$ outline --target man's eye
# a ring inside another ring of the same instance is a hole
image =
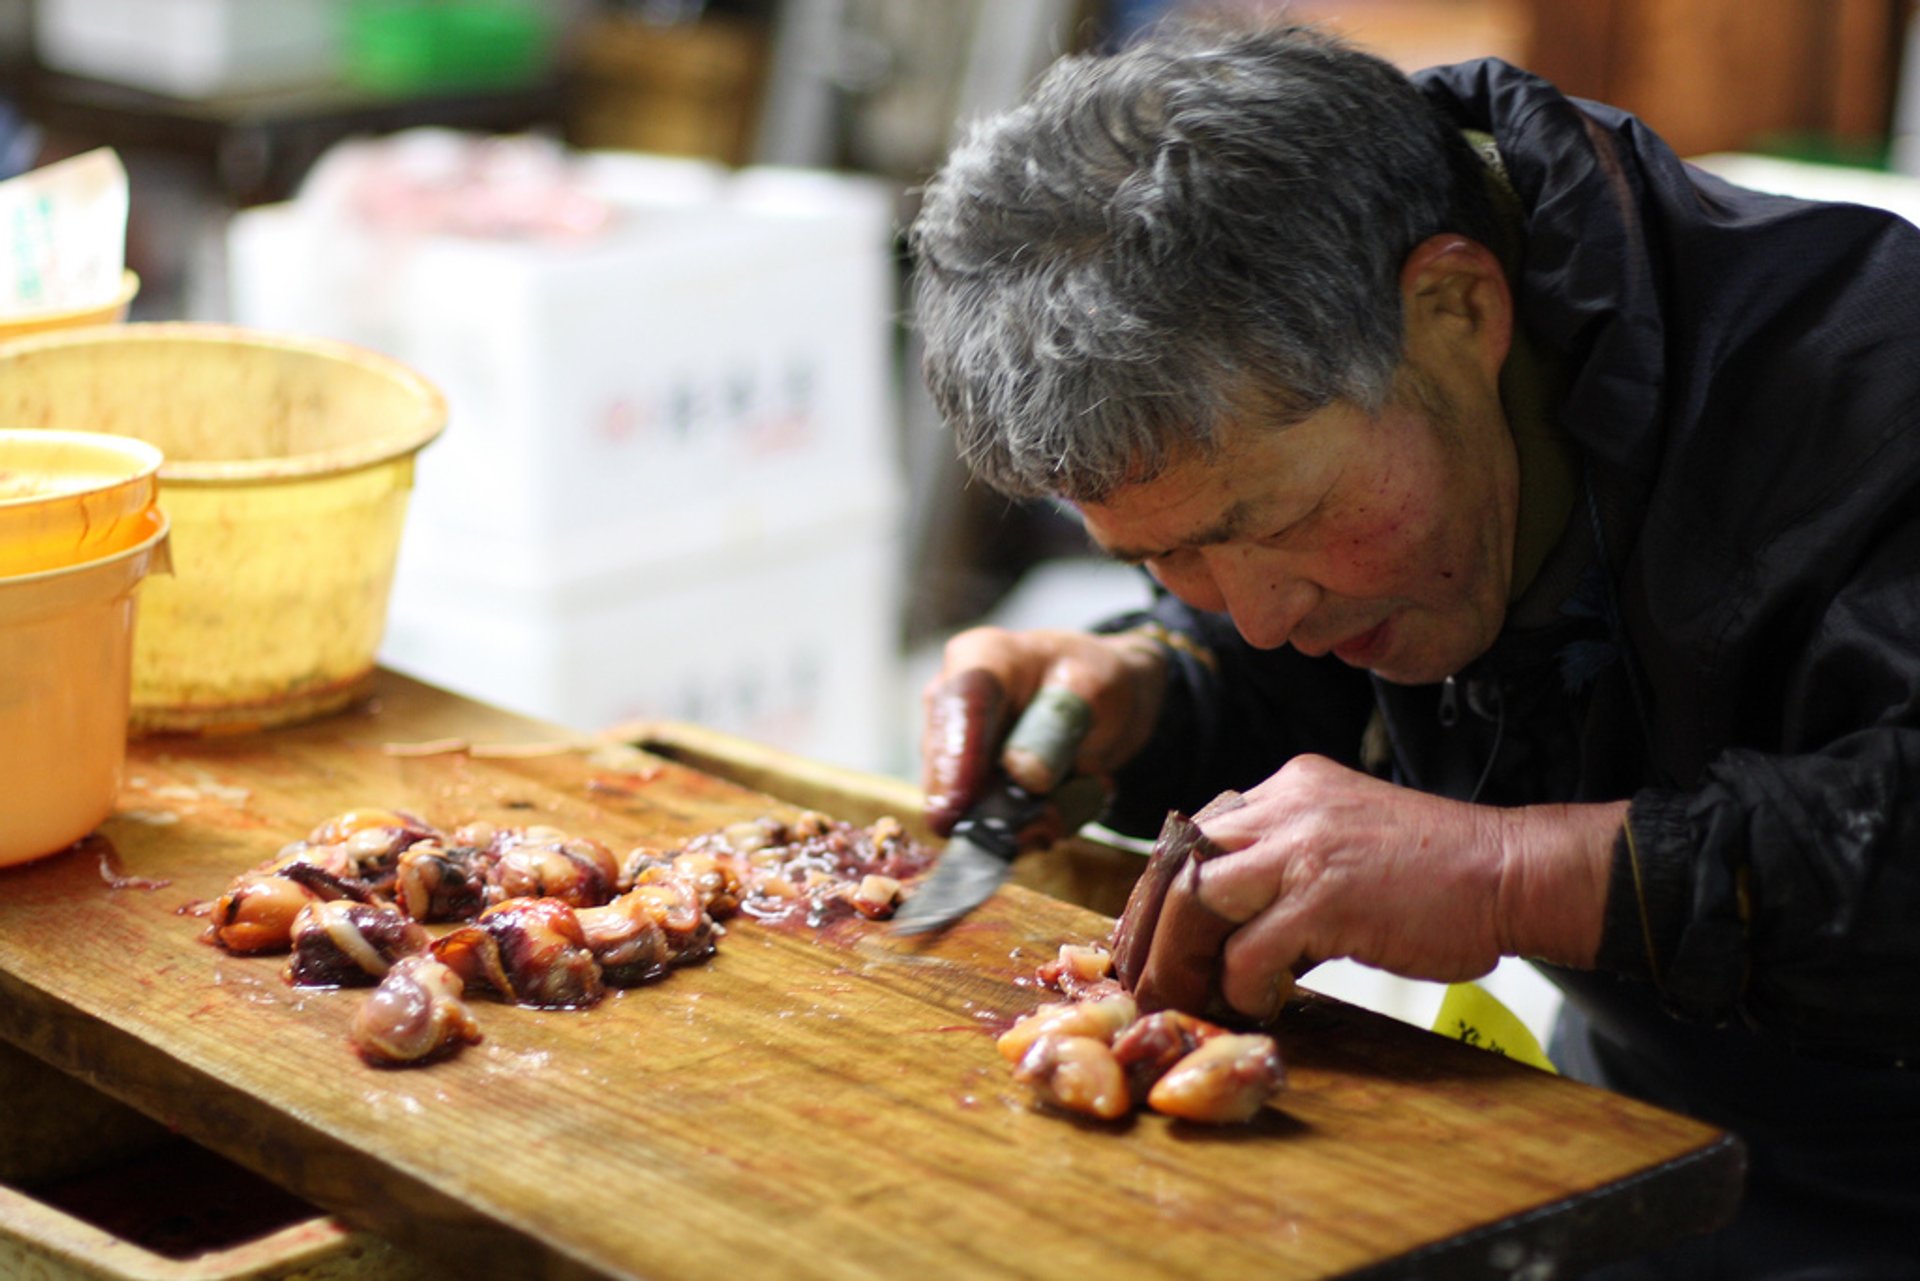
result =
[[[1285,543],[1295,538],[1312,524],[1321,511],[1322,504],[1318,503],[1295,518],[1277,526],[1270,532],[1255,540],[1259,546],[1271,546]]]
[[[1194,558],[1196,554],[1192,548],[1179,548],[1147,557],[1144,563],[1153,567],[1177,567]]]

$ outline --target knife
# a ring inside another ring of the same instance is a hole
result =
[[[1043,812],[1051,801],[1049,794],[1028,791],[998,766],[987,790],[956,823],[932,873],[903,904],[891,927],[896,934],[915,934],[945,929],[987,899],[1006,879],[1019,849],[1019,834]],[[1020,716],[1002,751],[1002,756],[1028,754],[1054,778],[1065,776],[1091,723],[1091,709],[1084,698],[1060,686],[1043,687]],[[1083,822],[1094,815],[1083,809]]]

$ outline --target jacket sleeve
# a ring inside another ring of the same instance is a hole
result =
[[[1373,702],[1370,678],[1332,658],[1306,658],[1290,648],[1262,652],[1247,645],[1227,617],[1193,609],[1156,586],[1156,598],[1148,609],[1109,620],[1093,629],[1100,632],[1143,631],[1159,640],[1169,659],[1169,682],[1159,719],[1147,747],[1116,776],[1116,796],[1104,820],[1117,831],[1148,837],[1158,832],[1170,808],[1191,812],[1224,790],[1248,788],[1271,774],[1296,753],[1315,752],[1355,765]]]
[[[1778,690],[1756,681],[1752,697],[1782,701],[1778,751],[1726,750],[1713,757],[1696,787],[1638,792],[1615,853],[1600,967],[1653,980],[1678,1015],[1711,1022],[1740,1021],[1783,1037],[1801,1051],[1879,1063],[1920,1061],[1920,520],[1910,519],[1892,534],[1881,536],[1830,601],[1795,656],[1781,661]]]

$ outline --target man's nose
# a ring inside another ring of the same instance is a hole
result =
[[[1210,569],[1235,626],[1247,643],[1258,649],[1276,649],[1286,644],[1296,628],[1316,604],[1321,592],[1311,583],[1286,571],[1270,557],[1247,551],[1222,549],[1210,561]]]
[[[1204,549],[1193,566],[1173,580],[1163,576],[1163,585],[1194,607],[1228,614],[1245,640],[1258,649],[1274,649],[1283,646],[1320,598],[1320,588],[1290,572],[1272,557],[1257,551],[1222,547]]]

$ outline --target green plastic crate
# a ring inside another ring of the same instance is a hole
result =
[[[348,10],[344,43],[345,73],[350,82],[366,89],[398,94],[454,88],[505,88],[535,82],[544,77],[550,67],[557,35],[554,22],[538,5],[510,0],[355,0]]]

